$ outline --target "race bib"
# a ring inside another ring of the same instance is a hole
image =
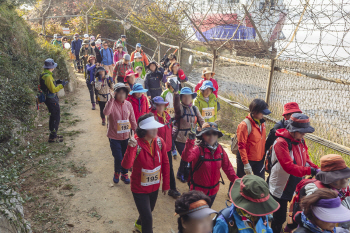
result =
[[[160,172],[161,166],[159,166],[152,170],[142,169],[141,174],[141,185],[144,186],[148,186],[160,183]]]
[[[117,123],[117,133],[126,133],[130,131],[130,125],[129,120],[118,120]]]
[[[202,115],[204,119],[209,119],[213,117],[214,116],[215,108],[213,107],[209,107],[207,108],[203,108],[202,111]]]
[[[169,115],[173,118],[175,116],[175,112],[174,108],[167,108],[166,110]]]

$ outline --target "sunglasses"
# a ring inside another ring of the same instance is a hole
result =
[[[210,136],[214,135],[212,136],[218,136],[218,133],[214,131],[215,132],[211,131],[206,133],[205,134],[205,135]]]

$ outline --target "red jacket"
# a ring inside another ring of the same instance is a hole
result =
[[[200,156],[203,155],[205,159],[220,159],[222,156],[222,160],[216,161],[204,161],[197,171],[194,172],[193,176],[193,180],[195,184],[208,187],[209,186],[216,186],[212,189],[202,188],[197,186],[195,189],[201,191],[209,196],[215,195],[219,189],[220,171],[221,167],[225,173],[230,181],[233,182],[238,178],[230,161],[226,153],[223,149],[221,145],[219,144],[213,156],[208,148],[203,148],[198,146],[194,146],[195,140],[187,139],[186,143],[185,148],[182,154],[182,160],[188,162],[192,162],[192,172]],[[191,185],[190,190],[193,190],[193,185]]]
[[[166,112],[164,110],[166,121],[165,123],[163,117],[159,116],[158,115],[156,110],[155,110],[150,111],[155,115],[155,119],[159,122],[163,124],[165,124],[165,126],[161,128],[158,128],[158,136],[162,138],[165,142],[166,146],[166,152],[171,151],[172,145],[172,123],[170,115]]]
[[[218,96],[218,88],[219,88],[216,80],[212,78],[210,78],[210,80],[213,84],[213,87],[217,90],[213,91],[213,95],[214,93],[217,98]],[[202,80],[195,86],[195,93],[197,93],[197,92],[202,85],[204,81],[205,81],[207,80],[203,77],[205,76],[202,76]]]
[[[136,99],[133,95],[129,95],[127,99],[132,105],[134,111],[136,122],[138,121],[139,117],[149,112],[149,105],[147,97],[144,94],[140,99]]]
[[[150,147],[149,142],[145,140],[136,136],[136,138],[138,145],[133,147],[128,146],[125,154],[121,164],[123,168],[128,169],[134,167],[131,176],[131,191],[134,193],[150,193],[159,190],[160,183],[161,179],[161,175],[163,175],[163,179],[162,190],[170,190],[170,169],[168,157],[167,155],[165,142],[160,137],[156,137],[152,142]]]

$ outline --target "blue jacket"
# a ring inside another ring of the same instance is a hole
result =
[[[77,58],[79,57],[79,53],[82,46],[83,41],[80,39],[76,40],[73,40],[71,43],[71,51]]]
[[[107,49],[102,48],[100,51],[101,56],[102,58],[102,62],[100,62],[104,65],[112,65],[113,63],[113,52],[111,48],[107,48]]]
[[[86,67],[88,77],[89,77],[89,81],[87,81],[90,85],[92,81],[94,81],[95,76],[95,72],[96,66],[95,64],[91,66],[89,65],[91,64],[87,64]]]
[[[241,219],[240,215],[236,212],[236,208],[232,205],[231,204],[230,218],[229,216],[230,219],[234,218],[234,227],[237,227],[239,233],[254,233],[254,230]],[[223,216],[219,216],[216,221],[216,223],[213,229],[213,233],[229,233],[229,228]],[[266,227],[263,223],[263,219],[260,217],[256,225],[255,231],[258,233],[273,233],[272,229],[270,227],[268,223]],[[266,219],[268,219],[268,216],[266,216]]]

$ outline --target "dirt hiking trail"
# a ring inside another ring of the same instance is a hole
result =
[[[102,126],[99,111],[99,105],[95,111],[91,110],[91,105],[88,91],[82,74],[77,74],[78,87],[73,95],[74,100],[77,104],[70,110],[73,115],[82,120],[69,129],[83,131],[72,140],[74,146],[66,162],[73,161],[78,164],[84,165],[88,171],[85,177],[75,176],[68,172],[63,172],[57,176],[69,178],[72,185],[77,190],[67,205],[63,212],[68,218],[68,224],[70,232],[118,233],[128,233],[134,231],[134,223],[138,216],[138,214],[129,185],[124,184],[122,181],[118,184],[114,184],[112,180],[114,172],[113,169],[113,159],[108,140],[106,136],[106,126]],[[160,191],[157,202],[153,215],[153,225],[155,233],[160,233],[177,232],[177,217],[174,216],[174,205],[175,201],[171,196],[163,195]],[[225,207],[229,182],[224,173],[222,172],[226,185],[220,185],[220,190],[212,208],[218,211]],[[188,191],[188,185],[176,180],[177,187],[181,193]],[[177,159],[173,161],[174,167],[176,173],[180,162],[179,155]],[[228,146],[223,144],[227,152],[229,151]],[[234,158],[230,156],[232,163]],[[232,166],[236,167],[235,162]]]

